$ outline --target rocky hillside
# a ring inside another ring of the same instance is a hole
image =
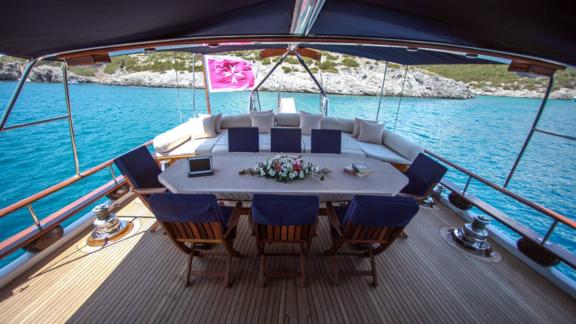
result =
[[[472,90],[475,94],[484,95],[494,95],[524,97],[541,97],[547,86],[548,79],[544,77],[528,77],[508,72],[506,65],[460,65],[456,66],[444,65],[438,65],[434,66],[422,66],[421,68],[445,77],[466,83]],[[554,90],[552,94],[552,98],[567,99],[571,99],[576,97],[576,69],[566,69],[555,74]]]
[[[423,66],[409,68],[404,89],[404,95],[415,97],[457,98],[462,99],[470,98],[477,94],[537,97],[542,95],[545,79],[541,78],[535,79],[521,78],[506,71],[504,66]],[[164,87],[192,87],[192,55],[187,53],[165,53],[141,54],[113,58],[112,63],[102,66],[78,67],[71,68],[70,79],[80,83],[86,82],[113,85]],[[331,94],[378,95],[380,91],[382,76],[385,66],[384,62],[324,52],[322,62],[305,59],[311,70],[323,85],[326,91]],[[317,87],[295,58],[290,56],[262,86],[263,90],[275,91],[318,92]],[[385,86],[385,95],[391,96],[400,95],[404,79],[405,67],[389,63]],[[33,70],[30,80],[42,82],[61,82],[62,76],[59,64],[53,63],[45,63]],[[560,82],[559,90],[554,92],[553,97],[560,98],[573,98],[576,94],[576,74],[570,71],[556,77]],[[0,57],[0,80],[14,80],[19,77],[23,62],[10,57]],[[256,51],[230,53],[254,62],[259,81],[268,72],[279,58],[258,60]],[[203,78],[201,72],[195,72],[196,87],[203,87]],[[196,60],[195,71],[202,71],[202,60]],[[496,77],[490,77],[492,72]]]

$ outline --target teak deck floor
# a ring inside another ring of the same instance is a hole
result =
[[[283,322],[318,323],[453,323],[483,322],[487,323],[576,322],[576,302],[567,295],[500,248],[495,248],[502,256],[502,262],[484,262],[448,244],[440,235],[440,227],[460,225],[461,221],[443,206],[436,210],[423,209],[407,228],[408,238],[399,240],[377,258],[380,286],[372,289],[369,277],[342,277],[340,286],[332,286],[329,281],[328,261],[321,254],[329,245],[329,229],[326,217],[320,217],[320,226],[307,261],[308,287],[300,288],[296,279],[270,279],[264,288],[257,286],[258,263],[253,236],[249,235],[247,218],[243,216],[235,246],[245,257],[233,261],[233,286],[225,289],[220,278],[197,278],[190,287],[185,287],[186,256],[174,247],[164,233],[146,231],[154,220],[141,202],[136,199],[119,213],[127,217],[148,216],[136,219],[138,230],[125,239],[99,250],[90,252],[84,245],[85,236],[58,251],[52,257],[0,292],[0,323],[102,322],[213,323],[260,323]],[[355,257],[339,257],[340,267],[368,268],[368,260]],[[297,267],[297,259],[279,257],[269,261],[272,268]],[[197,262],[196,266],[222,267],[225,262],[216,256]]]

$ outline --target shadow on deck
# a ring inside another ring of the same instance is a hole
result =
[[[84,237],[57,252],[52,259],[38,266],[12,285],[3,289],[0,295],[0,322],[138,322],[259,323],[282,322],[338,323],[427,322],[433,323],[460,322],[524,323],[535,322],[572,322],[576,316],[576,302],[526,266],[498,247],[503,260],[497,263],[482,261],[446,243],[439,234],[443,226],[460,224],[459,219],[442,206],[437,210],[423,209],[407,228],[408,239],[399,239],[386,251],[377,257],[380,287],[370,287],[370,277],[342,277],[340,286],[331,286],[329,279],[329,262],[321,253],[330,246],[328,220],[321,216],[318,233],[307,261],[308,287],[300,288],[296,279],[270,279],[265,288],[257,287],[258,261],[253,237],[249,233],[247,217],[242,218],[235,246],[245,257],[233,261],[233,286],[225,289],[220,278],[196,278],[191,287],[185,287],[186,255],[176,249],[163,233],[146,231],[154,219],[141,216],[152,216],[137,199],[119,213],[127,217],[136,217],[136,231],[126,238],[101,250],[91,250],[84,245]],[[356,257],[339,257],[340,268],[368,269],[368,260]],[[297,268],[297,259],[279,257],[270,259],[270,268]],[[195,268],[224,267],[224,258],[212,257],[195,263]]]

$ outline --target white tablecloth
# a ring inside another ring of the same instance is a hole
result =
[[[286,183],[257,176],[237,174],[241,169],[254,168],[257,162],[262,162],[275,154],[269,153],[232,153],[224,155],[213,156],[213,164],[214,174],[210,176],[188,177],[187,163],[186,159],[177,161],[163,172],[159,177],[159,181],[174,193],[209,193],[216,194],[219,199],[244,200],[251,200],[252,195],[259,193],[281,194],[318,195],[322,201],[334,201],[349,200],[354,195],[397,195],[408,183],[408,178],[388,163],[375,159],[336,154],[303,154],[305,161],[318,164],[320,168],[326,167],[333,171],[322,181],[319,177],[311,176],[304,179]],[[361,178],[343,172],[343,167],[358,162],[366,163],[374,171],[371,175]]]

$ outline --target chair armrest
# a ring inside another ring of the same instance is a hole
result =
[[[409,197],[413,198],[418,202],[420,202],[426,199],[429,196],[422,196],[416,195],[405,193],[398,193],[397,196],[402,197]]]
[[[331,227],[335,230],[338,235],[338,236],[342,237],[343,234],[341,228],[342,228],[342,224],[341,224],[336,212],[331,202],[327,202],[326,205],[327,212],[328,218],[330,222]]]
[[[149,188],[147,189],[132,189],[133,192],[140,195],[149,195],[157,193],[164,193],[168,190],[165,188]]]
[[[227,230],[225,234],[226,238],[227,237],[232,234],[235,229],[236,228],[240,218],[242,211],[242,204],[241,202],[237,202],[232,212],[229,220],[227,226]]]

